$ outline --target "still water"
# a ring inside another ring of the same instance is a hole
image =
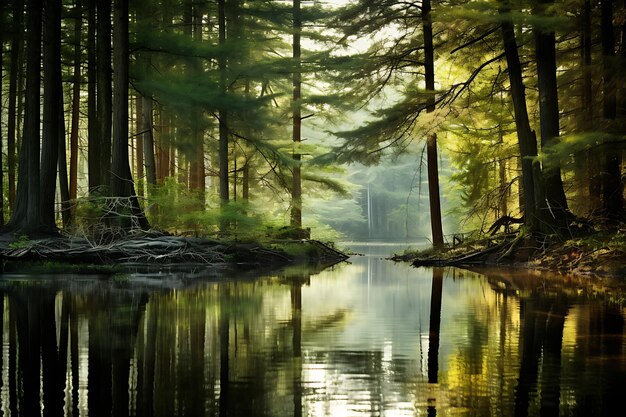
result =
[[[200,272],[144,275],[138,274],[110,279],[81,276],[0,276],[2,341],[0,392],[2,415],[20,416],[314,416],[607,416],[622,408],[626,386],[626,297],[620,282],[602,281],[587,286],[585,280],[518,271],[488,270],[477,272],[449,268],[419,269],[385,260],[391,248],[370,245],[352,248],[362,254],[322,272],[294,268],[263,276],[205,276]]]

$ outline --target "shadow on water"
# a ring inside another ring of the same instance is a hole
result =
[[[372,415],[573,416],[604,416],[620,406],[626,379],[625,297],[620,283],[590,283],[544,274],[502,270],[418,269],[379,258],[388,248],[372,248],[372,255],[354,256],[349,262],[326,269],[289,268],[271,273],[201,277],[197,272],[160,277],[137,274],[109,279],[80,276],[0,276],[0,322],[2,338],[0,401],[4,416],[79,416],[368,416]]]

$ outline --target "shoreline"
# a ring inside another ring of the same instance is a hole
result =
[[[595,233],[578,238],[552,242],[539,242],[535,239],[514,234],[493,236],[461,244],[453,248],[449,247],[438,251],[431,248],[393,256],[388,258],[396,262],[409,262],[414,266],[454,266],[470,268],[487,267],[510,268],[543,271],[588,278],[610,278],[626,280],[626,246],[624,234],[619,231],[615,233]]]
[[[27,265],[39,265],[39,270],[47,264],[50,268],[63,270],[63,264],[73,271],[92,273],[96,271],[103,273],[114,273],[122,269],[141,269],[153,271],[186,268],[213,268],[217,271],[230,270],[270,269],[293,265],[332,265],[348,259],[348,255],[321,241],[309,239],[288,239],[251,242],[230,241],[160,234],[139,234],[95,241],[80,237],[57,236],[28,239],[17,239],[12,236],[3,235],[0,239],[0,258],[2,262],[2,270],[15,270]]]

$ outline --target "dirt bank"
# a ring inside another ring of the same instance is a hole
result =
[[[415,266],[472,266],[503,266],[549,270],[562,273],[592,276],[608,276],[626,279],[626,235],[622,229],[610,232],[598,232],[568,240],[540,239],[514,234],[492,236],[463,243],[455,247],[448,247],[438,251],[431,249],[398,255],[391,258],[396,261],[410,262]]]

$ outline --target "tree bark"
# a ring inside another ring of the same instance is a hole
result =
[[[203,209],[205,200],[204,187],[205,183],[204,164],[204,133],[201,127],[200,120],[202,116],[202,111],[198,108],[194,108],[192,112],[190,123],[191,137],[193,153],[188,155],[190,164],[189,173],[189,189],[195,192],[199,203],[199,208]],[[202,20],[201,7],[197,1],[187,0],[185,3],[185,8],[183,17],[185,34],[198,44],[202,41]],[[191,77],[201,77],[201,68],[200,63],[196,57],[189,57],[186,66],[186,70]],[[164,172],[168,168],[164,166],[163,168]]]
[[[157,183],[157,168],[155,158],[155,152],[153,114],[153,101],[150,93],[143,91],[141,95],[140,132],[142,133],[137,137],[141,139],[142,148],[137,148],[138,155],[142,153],[142,163],[145,164],[145,171],[148,196],[153,192],[153,188]],[[144,4],[145,11],[138,16],[138,21],[146,27],[152,29],[153,25],[152,19],[153,13],[152,7],[149,2]],[[150,74],[152,65],[150,51],[142,51],[138,58],[144,68],[145,74]],[[143,165],[141,169],[143,177]]]
[[[88,107],[87,111],[88,131],[88,187],[90,193],[96,193],[101,185],[100,165],[99,160],[100,156],[99,141],[99,129],[97,105],[97,65],[96,42],[96,0],[87,0],[88,20],[87,43],[87,56]]]
[[[548,157],[550,149],[559,142],[560,131],[557,80],[556,73],[557,69],[556,60],[555,32],[543,30],[539,27],[534,27],[535,53],[537,68],[539,102],[540,112],[540,127],[541,147]],[[561,176],[560,162],[557,166],[553,163],[543,167],[542,173],[546,197],[550,209],[550,213],[557,222],[564,222],[567,218],[568,207]],[[552,4],[554,0],[539,0],[539,4],[535,6],[535,13],[544,17],[544,8]]]
[[[432,240],[434,248],[442,248],[444,244],[440,200],[437,153],[437,138],[435,132],[428,134],[427,141],[427,158],[428,180],[430,210],[431,222]],[[422,3],[422,19],[424,36],[425,72],[425,83],[426,91],[429,96],[427,99],[427,113],[435,111],[435,95],[434,60],[433,33],[432,28],[431,5],[430,0],[424,0]]]
[[[62,93],[59,100],[59,105],[57,113],[58,123],[58,162],[59,187],[61,203],[61,215],[64,228],[67,228],[73,221],[72,205],[70,199],[67,164],[66,147],[66,134],[64,117],[65,117],[63,98]]]
[[[292,100],[293,116],[292,138],[294,150],[292,156],[294,163],[292,170],[291,213],[291,226],[301,228],[302,226],[302,190],[301,167],[301,155],[299,151],[300,143],[302,139],[301,134],[302,120],[300,99],[301,101],[301,36],[302,26],[301,7],[300,0],[293,0],[293,28],[292,51],[294,62],[293,83],[293,98]]]
[[[60,130],[59,121],[59,103],[62,103],[61,56],[61,0],[46,0],[45,2],[44,60],[43,139],[42,143],[40,179],[41,187],[41,206],[40,210],[44,226],[51,231],[55,229],[55,200],[57,175],[59,143],[60,139],[59,134]]]
[[[219,176],[219,189],[221,204],[223,205],[229,202],[229,166],[228,149],[229,147],[228,140],[227,113],[224,107],[218,110],[219,128],[219,143],[218,154]],[[225,0],[218,0],[218,20],[219,44],[223,46],[226,40]],[[226,95],[226,69],[227,65],[225,57],[222,52],[218,60],[218,64],[220,76],[220,94]]]
[[[2,158],[0,158],[0,226],[4,226],[4,171]],[[4,57],[3,50],[4,52],[5,30],[4,28],[0,30],[0,80],[2,79]],[[0,121],[3,117],[4,104],[3,97],[3,86],[1,80],[0,83]],[[3,2],[0,6],[0,22],[5,22],[5,5]],[[2,132],[2,123],[0,123],[0,149],[3,149]]]
[[[242,175],[242,198],[245,202],[249,202],[250,176],[250,168],[249,170],[250,159],[246,159],[245,163],[242,169],[243,170]]]
[[[16,0],[13,4],[13,9],[12,26],[13,32],[11,44],[9,83],[8,111],[7,132],[7,155],[8,175],[9,207],[12,212],[15,203],[16,167],[17,108],[18,94],[18,80],[19,70],[21,63],[20,56],[20,52],[22,48],[22,37],[23,29],[22,25],[23,5],[22,0]]]
[[[204,140],[204,132],[199,122],[202,116],[200,110],[194,123],[194,129],[195,157],[192,162],[192,171],[194,172],[196,185],[195,189],[198,193],[198,198],[201,203],[201,209],[204,209],[205,199],[205,189],[206,185],[205,180]],[[200,4],[194,2],[192,11],[193,17],[193,36],[196,42],[202,43],[202,10]],[[196,59],[193,66],[196,73],[201,73],[201,68]]]
[[[613,0],[601,0],[601,33],[603,56],[603,117],[607,123],[609,132],[612,133],[615,128],[613,125],[617,114],[617,86],[615,74],[615,42],[613,30]],[[620,149],[615,149],[610,144],[604,146],[604,163],[602,183],[603,209],[604,215],[610,220],[620,220],[624,219],[623,208],[623,199],[624,185],[621,180],[621,171],[622,157]]]
[[[145,160],[146,176],[148,187],[148,195],[152,192],[151,187],[156,186],[157,182],[155,157],[152,112],[152,101],[151,97],[143,96],[142,99],[142,123],[143,151]]]
[[[540,231],[541,225],[539,215],[538,204],[543,198],[541,190],[541,170],[537,158],[537,145],[535,133],[531,130],[528,115],[521,67],[513,23],[507,18],[502,23],[502,29],[503,42],[508,69],[511,94],[513,103],[516,127],[522,167],[523,208],[525,224],[534,232]],[[510,12],[507,8],[501,6],[500,13],[505,16]]]
[[[138,92],[135,96],[136,135],[136,171],[138,180],[144,179],[144,158],[143,128],[143,96]],[[139,181],[137,188],[138,195],[142,197],[145,195],[144,191],[143,182]]]
[[[23,138],[20,152],[19,171],[15,206],[11,219],[4,230],[19,230],[27,234],[37,234],[43,229],[43,222],[41,217],[40,170],[40,85],[41,46],[42,26],[42,13],[43,9],[41,0],[28,0],[26,4],[28,29],[26,38],[27,52],[26,84],[24,126]]]
[[[96,101],[98,129],[97,142],[95,147],[99,152],[94,156],[99,164],[95,186],[104,187],[108,186],[110,179],[111,157],[111,134],[112,126],[111,122],[112,108],[112,93],[111,44],[111,2],[100,1],[96,2],[97,10],[97,17],[96,28],[97,32],[96,53],[96,73],[97,84]]]
[[[582,128],[584,132],[589,132],[593,130],[594,126],[593,120],[594,108],[592,74],[592,15],[592,8],[590,0],[585,0],[582,13],[581,54],[581,58],[583,71],[582,80],[581,102],[582,108]],[[600,210],[602,205],[601,192],[600,164],[599,163],[598,152],[593,150],[589,150],[585,152],[586,160],[586,173],[587,185],[587,193],[589,198],[587,202],[589,211],[594,212]]]
[[[111,165],[111,195],[115,197],[128,198],[129,208],[133,218],[141,229],[148,229],[149,225],[139,205],[135,192],[129,162],[128,139],[128,120],[129,112],[128,108],[129,52],[128,13],[128,0],[115,0],[114,5],[114,19],[115,23],[113,36],[114,48],[113,64],[115,68],[114,79],[113,133],[113,147]],[[134,226],[127,221],[128,217],[118,216],[117,220],[122,228],[128,228]]]
[[[76,200],[77,196],[78,149],[79,135],[80,109],[81,75],[81,53],[82,9],[82,0],[76,0],[74,11],[75,16],[74,29],[74,56],[72,106],[72,114],[70,138],[70,158],[69,181],[69,200]],[[74,204],[72,204],[72,215],[75,214]]]

